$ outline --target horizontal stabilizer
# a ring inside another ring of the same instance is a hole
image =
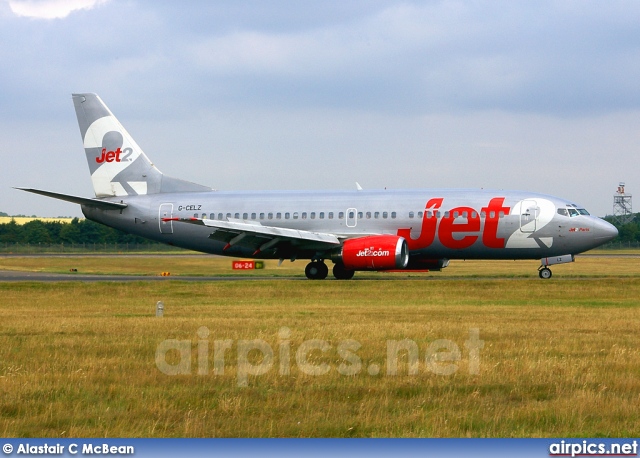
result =
[[[120,210],[125,208],[129,205],[123,203],[106,201],[98,199],[86,198],[57,193],[29,188],[13,188],[57,199],[82,205],[108,210]]]

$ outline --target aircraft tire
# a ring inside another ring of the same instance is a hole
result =
[[[548,268],[546,267],[539,270],[539,277],[542,279],[550,279],[552,276],[552,271]]]
[[[342,263],[336,263],[333,268],[333,274],[336,279],[341,280],[348,280],[352,278],[353,278],[355,271],[346,269]]]
[[[320,261],[317,263],[319,264],[318,267],[320,270],[318,279],[326,279],[328,275],[329,270],[327,266],[324,262]]]
[[[328,274],[328,268],[324,262],[318,261],[313,261],[308,263],[305,269],[305,274],[308,279],[315,280],[321,280],[326,278]]]

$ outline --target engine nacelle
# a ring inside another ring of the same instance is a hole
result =
[[[349,239],[345,241],[339,251],[332,255],[333,262],[342,262],[347,270],[384,270],[403,269],[407,266],[409,259],[409,252],[406,240],[402,237],[394,235],[375,235]]]

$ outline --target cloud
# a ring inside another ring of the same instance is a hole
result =
[[[503,110],[513,112],[553,113],[560,116],[609,112],[640,107],[640,92],[634,83],[640,74],[637,56],[640,51],[640,34],[633,19],[639,11],[632,4],[625,13],[593,4],[591,8],[563,8],[554,4],[516,5],[509,3],[430,2],[423,4],[393,4],[345,21],[329,21],[304,28],[292,27],[239,26],[232,30],[211,29],[208,33],[193,34],[180,48],[181,58],[192,71],[210,82],[220,81],[230,94],[234,85],[243,86],[240,91],[259,101],[267,94],[266,105],[289,104],[304,106],[317,102],[333,106],[348,105],[367,110],[425,113],[453,111]]]
[[[85,195],[92,194],[69,93],[97,91],[164,172],[221,189],[351,188],[356,179],[367,189],[382,187],[520,187],[565,196],[600,214],[610,211],[611,193],[622,179],[633,193],[632,171],[640,167],[637,145],[640,141],[640,30],[637,26],[640,3],[629,1],[535,2],[435,0],[351,0],[347,2],[317,2],[240,0],[211,2],[48,0],[0,0],[0,61],[7,63],[0,76],[0,182]],[[0,193],[0,211],[31,213],[67,214],[69,205],[12,192],[11,196]],[[46,158],[45,167],[22,166]],[[25,18],[67,18],[46,21]],[[54,159],[59,173],[50,173]]]
[[[87,10],[92,9],[108,1],[109,0],[9,0],[8,2],[12,12],[18,16],[39,19],[59,19],[67,17],[70,13],[80,10]]]

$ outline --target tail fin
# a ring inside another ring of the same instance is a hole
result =
[[[73,100],[96,197],[125,196],[163,193],[168,192],[189,192],[210,191],[211,188],[165,176],[157,169],[100,98],[95,94],[73,94]]]

